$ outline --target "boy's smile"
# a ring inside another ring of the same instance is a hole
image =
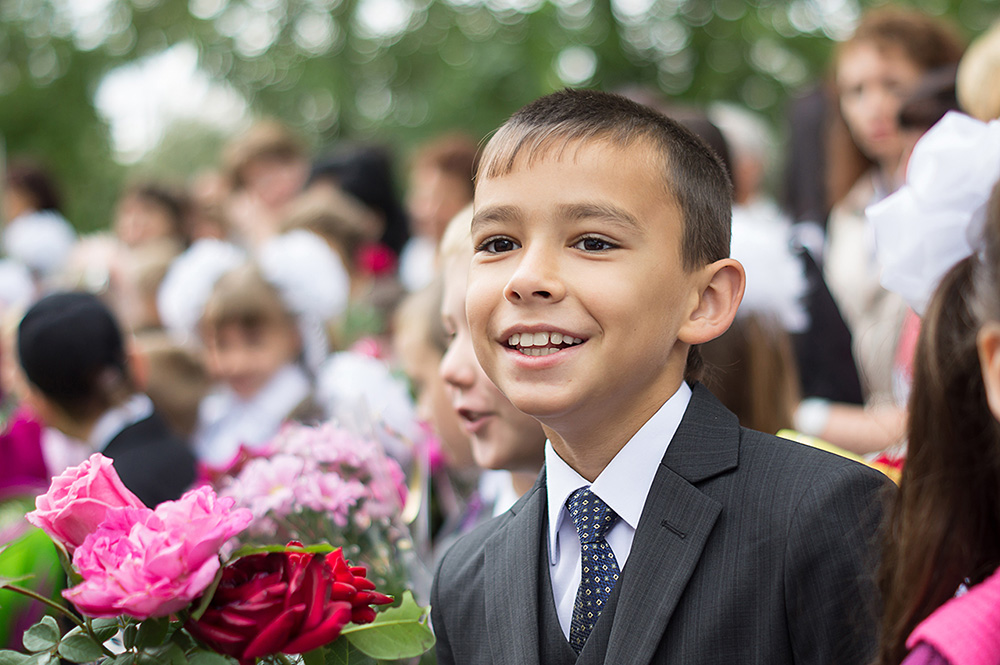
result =
[[[681,258],[682,218],[678,207],[665,188],[664,165],[645,144],[634,144],[626,150],[599,139],[546,149],[529,157],[520,155],[511,173],[478,182],[472,231],[475,252],[470,273],[467,310],[477,355],[488,375],[519,409],[534,416],[565,439],[613,423],[613,431],[625,440],[673,393],[682,379],[688,347],[684,337],[686,322],[698,305],[700,271],[685,272]]]

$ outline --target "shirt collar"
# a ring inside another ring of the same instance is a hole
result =
[[[103,452],[109,443],[124,429],[141,421],[152,415],[154,410],[152,402],[145,394],[137,393],[122,404],[109,410],[102,415],[92,428],[88,441],[93,450]]]
[[[668,446],[678,427],[692,395],[691,388],[683,380],[679,388],[625,445],[595,480],[592,484],[582,477],[557,454],[548,440],[545,445],[546,486],[547,490],[550,560],[555,561],[557,556],[558,532],[566,513],[564,504],[571,494],[581,487],[590,486],[592,491],[611,507],[632,530],[636,528],[655,475]]]

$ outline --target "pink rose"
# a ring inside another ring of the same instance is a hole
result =
[[[46,532],[56,543],[61,544],[71,555],[87,536],[97,530],[109,509],[126,507],[140,508],[145,506],[134,494],[125,487],[116,472],[110,459],[96,453],[78,466],[69,468],[53,479],[47,492],[36,498],[36,509],[26,515],[28,521]]]
[[[124,614],[140,619],[168,616],[185,607],[211,583],[220,567],[219,553],[226,542],[249,524],[253,516],[247,509],[233,509],[233,499],[219,499],[209,487],[201,487],[185,493],[179,500],[161,503],[154,511],[147,508],[121,508],[108,511],[106,518],[96,532],[87,537],[74,553],[73,564],[85,581],[63,593],[84,615],[92,617],[112,617]]]

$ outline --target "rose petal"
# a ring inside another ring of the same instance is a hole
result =
[[[330,607],[328,616],[321,623],[311,630],[300,633],[298,637],[293,640],[282,649],[282,653],[293,654],[306,653],[329,643],[336,639],[345,625],[350,621],[352,614],[350,603],[337,603]]]
[[[289,640],[291,631],[295,628],[304,608],[300,606],[293,608],[289,608],[267,625],[262,627],[260,632],[245,649],[242,657],[248,659],[261,657],[279,652]]]

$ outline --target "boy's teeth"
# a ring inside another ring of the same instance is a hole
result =
[[[564,344],[573,345],[582,343],[582,339],[574,337],[557,332],[537,332],[533,333],[528,332],[524,333],[514,333],[509,337],[507,342],[509,346],[526,348],[531,347],[544,347],[550,344],[557,346]]]
[[[520,350],[521,354],[532,356],[546,356],[560,351],[561,349],[552,347],[538,348],[539,347],[531,348],[522,347]]]

